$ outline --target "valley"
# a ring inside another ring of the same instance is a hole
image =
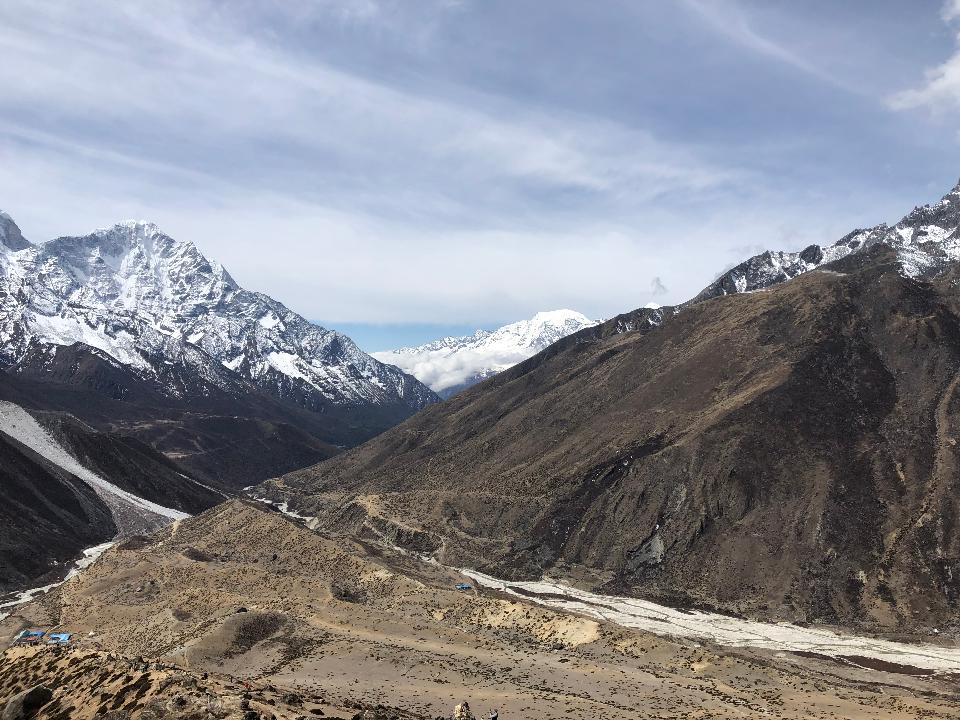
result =
[[[320,389],[325,373],[357,380],[350,393],[392,386],[365,373],[378,360],[357,358],[345,340],[332,338],[357,364],[298,377],[297,364],[236,366],[174,329],[156,363],[126,362],[143,347],[29,340],[0,376],[0,444],[7,456],[0,488],[6,495],[0,636],[12,644],[22,630],[70,634],[66,646],[13,644],[0,662],[0,689],[44,695],[37,718],[303,718],[311,715],[376,720],[448,717],[464,701],[480,716],[565,718],[702,717],[859,718],[952,717],[960,703],[960,626],[957,622],[956,392],[960,352],[960,298],[951,242],[916,247],[900,225],[893,240],[882,227],[817,253],[757,256],[685,305],[639,308],[598,324],[537,321],[504,328],[502,346],[545,347],[440,401],[418,390],[413,415],[388,421],[383,405],[330,396],[335,413],[290,387]],[[164,262],[194,250],[135,223],[131,258],[170,245],[156,256],[161,279],[143,298],[167,306]],[[225,337],[250,347],[290,342],[274,320],[229,329]],[[327,444],[324,425],[348,433],[350,418],[393,425],[353,448]],[[936,206],[907,216],[952,224],[957,188]],[[71,241],[95,248],[131,240],[118,228]],[[326,330],[306,328],[298,341],[305,353]],[[268,392],[259,384],[275,370],[293,373]],[[232,298],[243,293],[214,268],[213,279]],[[418,382],[406,375],[394,388],[403,398]],[[455,342],[433,349],[445,357],[459,353]],[[113,298],[108,285],[77,290]],[[7,248],[13,253],[38,252],[22,241]],[[45,327],[27,313],[22,328]]]
[[[257,712],[292,718],[281,698],[296,695],[334,717],[356,717],[363,707],[400,708],[382,717],[447,717],[455,704],[467,700],[476,711],[498,708],[502,717],[633,718],[640,711],[663,718],[771,716],[787,718],[952,716],[956,689],[953,673],[907,673],[891,665],[885,670],[835,662],[810,652],[786,653],[747,647],[732,649],[708,642],[660,637],[605,620],[533,604],[482,584],[466,593],[453,587],[466,576],[381,546],[323,537],[265,506],[235,500],[146,538],[119,543],[86,571],[1,623],[5,635],[27,625],[75,632],[77,643],[60,662],[94,653],[149,658],[165,672],[193,678],[221,703],[209,717],[232,717],[246,693]],[[135,712],[151,699],[109,691],[103,700]],[[31,650],[18,650],[7,656],[10,663],[30,663]],[[66,682],[59,705],[81,688]],[[139,688],[142,670],[126,671]]]
[[[682,306],[638,309],[563,338],[539,354],[425,411],[354,450],[263,484],[264,495],[310,517],[325,531],[363,537],[394,536],[396,544],[435,555],[440,562],[511,580],[535,580],[544,575],[575,581],[583,589],[775,621],[862,627],[872,631],[957,632],[957,495],[954,394],[960,333],[955,233],[960,225],[960,187],[934,205],[916,209],[896,226],[852,234],[787,273],[766,272],[764,262],[787,266],[777,254],[760,255],[730,273],[756,272],[748,284],[716,285]]]
[[[167,0],[152,2],[0,0],[0,720],[955,720],[960,717],[960,103],[960,0],[918,2],[711,0],[664,2],[511,2],[507,0]]]

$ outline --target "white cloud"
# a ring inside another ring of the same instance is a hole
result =
[[[945,22],[950,22],[960,17],[960,0],[947,0],[941,10],[941,16]]]
[[[573,280],[602,253],[634,263],[638,245],[611,225],[583,215],[567,222],[562,206],[545,211],[539,199],[560,193],[564,199],[637,208],[657,197],[712,191],[743,179],[744,173],[703,160],[695,149],[659,140],[647,132],[599,118],[556,112],[461,90],[450,96],[370,79],[243,29],[243,23],[198,3],[131,4],[54,2],[41,4],[13,0],[0,6],[0,42],[6,50],[0,69],[0,206],[12,214],[32,239],[86,231],[136,214],[194,241],[254,287],[275,293],[309,316],[348,320],[409,318],[414,312],[439,321],[486,302],[492,314],[500,313],[526,283],[533,309],[566,305],[577,284],[629,304],[636,292],[608,293],[604,282]],[[379,3],[327,2],[320,9],[372,17],[383,9]],[[577,268],[562,266],[571,256],[583,260]],[[419,288],[409,278],[418,274],[430,284]]]
[[[933,111],[952,110],[960,107],[960,48],[959,46],[946,61],[935,67],[926,70],[924,83],[920,86],[896,93],[888,99],[888,104],[892,109],[899,110],[926,108]],[[940,12],[945,23],[952,24],[960,18],[960,0],[948,0]],[[957,37],[958,47],[960,44],[960,33]]]
[[[454,353],[447,351],[433,351],[415,354],[384,352],[371,353],[380,361],[398,366],[406,372],[413,375],[437,393],[462,384],[484,371],[499,372],[519,363],[531,356],[532,352],[484,351],[465,349]]]
[[[155,221],[170,234],[194,241],[246,286],[272,294],[308,317],[347,322],[481,322],[528,315],[545,308],[569,306],[599,318],[651,301],[650,277],[657,275],[670,290],[663,302],[682,301],[705,285],[745,239],[777,238],[782,223],[793,222],[806,233],[796,246],[830,240],[848,227],[810,227],[809,213],[764,201],[765,183],[736,163],[760,145],[724,153],[647,130],[645,123],[612,113],[576,113],[530,100],[522,90],[497,96],[460,83],[432,81],[323,54],[306,39],[280,33],[264,19],[279,16],[291,28],[332,25],[350,41],[359,26],[398,37],[424,51],[443,29],[443,19],[470,8],[448,0],[413,4],[383,0],[209,4],[201,2],[130,3],[5,0],[0,8],[0,208],[11,213],[32,240],[84,232],[131,216]],[[737,25],[735,37],[766,53],[779,53],[747,26]],[[716,197],[736,200],[737,209],[717,208]],[[765,163],[777,150],[762,146]]]
[[[517,106],[493,113],[484,112],[482,97],[469,106],[384,85],[284,50],[238,31],[215,16],[172,2],[155,11],[144,6],[53,4],[32,12],[14,2],[0,12],[0,38],[8,52],[0,69],[0,83],[8,106],[30,107],[36,113],[69,120],[72,132],[94,135],[78,142],[111,144],[103,129],[110,126],[122,133],[158,132],[187,145],[205,145],[207,154],[231,144],[269,142],[277,154],[343,163],[345,173],[360,160],[366,174],[397,172],[396,154],[408,155],[426,169],[478,180],[506,177],[601,191],[614,184],[647,194],[725,182],[731,173],[704,163],[683,149],[656,141],[651,135],[593,119],[536,114]],[[70,56],[70,63],[49,62],[54,57]],[[335,3],[345,11],[357,3]],[[210,158],[193,158],[197,165]]]

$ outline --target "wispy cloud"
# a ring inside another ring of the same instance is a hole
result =
[[[941,16],[945,22],[950,22],[960,17],[960,0],[947,0],[941,10]]]
[[[736,0],[681,0],[681,3],[698,16],[715,31],[737,45],[833,86],[851,92],[858,92],[857,88],[843,81],[827,69],[822,67],[785,44],[763,34],[754,27],[748,15]]]
[[[749,15],[734,12],[732,24],[700,0],[687,0],[695,11],[663,13],[651,4],[628,14],[620,4],[551,3],[526,6],[444,0],[257,0],[138,3],[7,0],[0,7],[0,208],[10,212],[34,241],[138,216],[158,222],[170,233],[193,240],[248,286],[274,294],[308,316],[350,321],[486,322],[530,315],[544,308],[569,306],[594,316],[607,316],[653,299],[649,277],[660,276],[668,302],[684,300],[733,259],[729,247],[777,241],[784,225],[797,226],[796,245],[829,240],[855,222],[877,221],[870,208],[819,184],[799,189],[796,175],[834,178],[841,160],[823,168],[809,135],[782,129],[796,115],[792,106],[772,118],[779,105],[738,86],[722,68],[715,74],[685,48],[653,46],[662,35],[729,50],[731,41],[760,67],[768,57],[813,77],[818,68],[759,31]],[[554,33],[578,42],[576,54],[552,39]],[[789,86],[778,100],[793,102]]]
[[[467,183],[492,183],[505,179],[597,192],[616,186],[619,192],[633,191],[642,197],[722,183],[730,178],[730,170],[710,166],[690,153],[638,131],[587,118],[546,116],[517,106],[486,113],[483,98],[474,97],[472,105],[426,96],[408,88],[390,87],[283,50],[263,39],[240,34],[216,15],[170,3],[157,10],[109,5],[53,5],[38,22],[24,23],[20,17],[36,19],[37,12],[15,7],[16,2],[5,5],[0,41],[13,50],[0,68],[0,82],[9,105],[32,108],[34,116],[56,119],[45,132],[57,135],[58,148],[74,139],[81,148],[98,144],[110,152],[134,135],[139,150],[190,170],[223,169],[250,171],[265,158],[286,173],[319,176],[307,164],[311,159],[324,167],[323,175],[354,184],[360,192],[372,181],[432,184],[432,176],[447,176],[446,193],[452,196]],[[138,141],[145,132],[164,132],[164,142],[152,148]],[[67,65],[48,61],[52,54],[71,57]],[[354,3],[336,3],[345,12],[355,12]],[[32,131],[34,118],[18,132]],[[229,145],[239,152],[217,154]]]

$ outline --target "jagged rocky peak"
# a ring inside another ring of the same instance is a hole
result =
[[[188,310],[191,306],[219,301],[240,287],[220,264],[209,261],[191,241],[174,239],[164,233],[154,224],[141,221],[129,221],[79,237],[61,237],[42,245],[44,260],[54,259],[70,270],[76,283],[97,295],[102,301],[132,309],[137,308],[155,313],[177,310]]]
[[[24,238],[19,228],[8,213],[0,211],[0,245],[12,251],[18,251],[31,246],[30,242]]]
[[[187,364],[194,375],[225,390],[231,374],[239,375],[271,393],[318,411],[324,404],[395,406],[412,412],[437,399],[431,391],[395,367],[384,365],[358,349],[348,337],[313,324],[267,295],[242,289],[220,263],[209,261],[191,241],[172,238],[150,222],[128,221],[81,236],[65,236],[37,245],[28,245],[6,265],[6,300],[0,311],[0,335],[7,364],[15,364],[32,345],[63,346],[81,342],[141,371],[157,376],[170,374],[160,365]]]
[[[937,272],[950,262],[960,259],[960,182],[937,203],[916,207],[892,227],[882,223],[870,228],[854,230],[830,246],[812,245],[798,252],[768,251],[755,256],[725,272],[699,294],[694,301],[730,294],[760,290],[790,279],[800,274],[855,253],[860,253],[878,244],[886,244],[895,250],[903,273],[910,277],[926,276]]]

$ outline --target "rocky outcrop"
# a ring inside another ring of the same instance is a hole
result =
[[[4,720],[28,720],[36,716],[37,712],[53,698],[52,690],[42,685],[38,685],[27,689],[15,695],[7,701],[0,718]]]
[[[465,701],[455,706],[453,716],[453,720],[476,720],[476,718],[470,709],[469,703]]]

